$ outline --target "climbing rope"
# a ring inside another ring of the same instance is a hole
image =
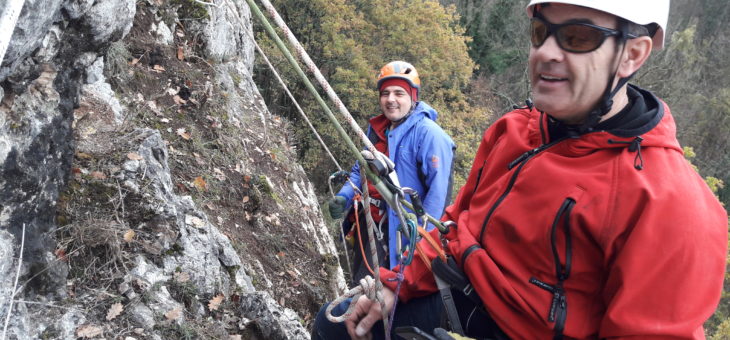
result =
[[[388,314],[385,308],[385,302],[383,299],[382,290],[383,288],[379,273],[379,260],[377,254],[377,247],[374,234],[375,224],[371,214],[369,199],[369,192],[366,178],[364,175],[364,167],[361,167],[361,186],[365,200],[363,204],[368,227],[367,230],[370,246],[371,257],[375,270],[370,269],[375,278],[376,291],[377,289],[379,299],[375,300],[380,304],[385,330],[386,330],[385,335],[386,340],[390,340],[390,329],[389,325]],[[362,258],[367,263],[365,257]]]
[[[340,323],[345,321],[349,316],[351,314],[355,304],[351,303],[345,313],[339,316],[332,316],[332,309],[342,303],[348,298],[352,298],[352,301],[357,301],[361,295],[366,295],[371,301],[383,301],[382,289],[377,289],[377,285],[374,279],[370,276],[367,276],[359,281],[361,284],[351,289],[341,296],[331,302],[326,309],[325,312],[326,317],[333,323]]]
[[[8,0],[5,6],[5,9],[0,16],[0,65],[3,60],[12,36],[14,30],[25,0]]]

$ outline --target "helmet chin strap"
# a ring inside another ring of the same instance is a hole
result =
[[[587,116],[585,121],[578,128],[578,133],[581,135],[586,133],[593,132],[595,127],[599,124],[603,116],[609,112],[613,105],[613,98],[618,92],[635,74],[635,72],[627,77],[619,78],[619,79],[615,87],[611,89],[613,83],[616,78],[620,64],[620,58],[625,50],[627,38],[627,24],[622,21],[621,28],[622,36],[619,38],[622,45],[621,51],[616,55],[619,59],[613,72],[609,79],[606,87],[600,101]]]

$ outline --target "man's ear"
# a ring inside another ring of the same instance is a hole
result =
[[[646,36],[642,36],[637,38],[627,40],[626,44],[617,75],[620,77],[627,77],[636,72],[644,63],[648,58],[652,50],[652,41],[650,37]]]

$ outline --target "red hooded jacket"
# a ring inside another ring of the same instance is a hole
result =
[[[726,264],[728,220],[726,212],[701,178],[684,157],[676,137],[675,122],[663,101],[658,108],[664,111],[660,123],[639,138],[621,138],[604,131],[590,133],[551,144],[547,132],[547,116],[534,109],[519,109],[505,115],[485,132],[466,184],[460,191],[454,204],[446,209],[443,219],[457,222],[458,227],[447,235],[448,249],[465,272],[491,315],[503,331],[514,339],[550,339],[561,325],[567,339],[704,339],[702,323],[714,312],[720,298]],[[400,301],[437,292],[431,273],[419,259],[406,268]],[[381,280],[394,290],[394,272],[381,269]],[[430,258],[436,256],[425,246]]]

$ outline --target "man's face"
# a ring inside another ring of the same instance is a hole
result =
[[[411,109],[412,103],[411,97],[405,89],[399,86],[393,85],[383,88],[380,92],[380,100],[379,98],[380,107],[384,115],[391,121],[398,121],[407,115]]]
[[[581,123],[587,115],[597,104],[604,92],[610,75],[614,71],[617,39],[612,37],[607,39],[598,49],[587,53],[573,53],[562,50],[555,41],[555,35],[551,34],[540,47],[531,47],[529,57],[529,67],[534,103],[537,108],[566,123],[575,124]],[[561,4],[552,4],[539,10],[545,19],[551,23],[558,24],[569,22],[585,22],[612,29],[616,29],[616,18],[608,13],[578,6]]]

